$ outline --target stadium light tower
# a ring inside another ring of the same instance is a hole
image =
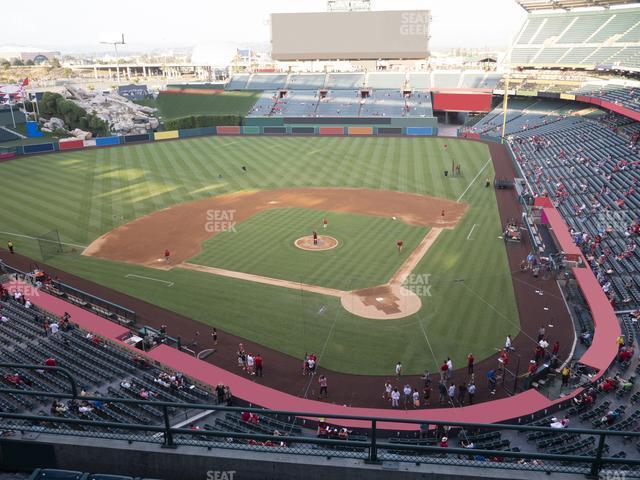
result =
[[[103,41],[99,42],[102,44],[106,44],[113,45],[115,52],[116,65],[117,81],[118,86],[120,83],[119,58],[118,55],[118,50],[117,46],[120,45],[125,45],[124,33],[123,35],[122,33],[120,39],[112,41]]]
[[[327,10],[330,12],[359,11],[371,11],[371,0],[328,0],[327,5]]]

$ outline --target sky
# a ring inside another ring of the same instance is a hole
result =
[[[136,52],[157,48],[179,48],[219,42],[229,42],[241,45],[268,44],[270,39],[269,14],[277,12],[303,12],[326,11],[326,0],[183,0],[179,2],[172,0],[111,0],[107,2],[88,2],[84,0],[31,0],[12,3],[12,17],[21,20],[5,22],[0,30],[0,46],[17,45],[57,49],[64,53],[83,52],[110,52],[114,48],[100,44],[101,39],[111,36],[110,32],[124,33],[127,44],[120,50],[126,55],[127,51]],[[526,15],[514,0],[372,0],[373,10],[400,10],[427,9],[432,10],[431,49],[455,47],[506,47],[521,25]]]

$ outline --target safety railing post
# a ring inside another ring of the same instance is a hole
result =
[[[162,408],[163,412],[165,430],[164,431],[164,442],[162,446],[164,448],[176,448],[171,430],[171,426],[170,421],[168,406],[164,405]]]
[[[593,460],[590,473],[590,478],[598,478],[600,471],[602,467],[602,458],[605,447],[606,434],[600,434],[595,458]]]
[[[374,463],[378,463],[377,448],[377,420],[372,418],[371,423],[371,437],[368,462]]]

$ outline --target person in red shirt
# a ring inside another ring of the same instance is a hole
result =
[[[402,240],[398,240],[396,243],[396,245],[399,253],[400,252],[401,252],[403,248],[403,242]]]
[[[260,354],[259,352],[255,357],[254,360],[255,373],[257,377],[258,376],[262,377],[263,375],[263,359]]]
[[[165,261],[168,265],[170,262],[170,257],[171,255],[169,250],[167,249],[165,249],[164,255]]]
[[[555,341],[552,349],[552,353],[555,357],[556,356],[558,355],[560,346],[559,341]]]
[[[467,358],[468,366],[468,374],[470,375],[474,373],[474,364],[475,360],[473,354],[471,353],[470,352]]]
[[[444,361],[440,368],[441,380],[443,380],[446,378],[448,370],[448,365],[446,361]]]
[[[448,437],[444,436],[446,437],[442,437],[441,442],[440,440],[439,446],[443,448],[448,448]]]
[[[55,359],[51,357],[49,357],[44,361],[44,365],[50,367],[56,367],[57,365],[57,363]],[[55,374],[55,370],[49,370],[48,372],[53,374],[54,372]]]

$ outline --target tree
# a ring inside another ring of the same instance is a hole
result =
[[[25,62],[26,67],[27,66],[34,66],[35,64],[34,60],[30,59]]]
[[[13,58],[12,65],[15,66],[24,66],[24,62],[19,58],[15,58],[14,60]]]
[[[57,58],[53,57],[49,62],[50,67],[55,68],[60,68],[61,66],[60,62]]]
[[[11,64],[7,59],[3,59],[0,61],[0,65],[1,65],[3,69],[8,69],[11,65]]]

